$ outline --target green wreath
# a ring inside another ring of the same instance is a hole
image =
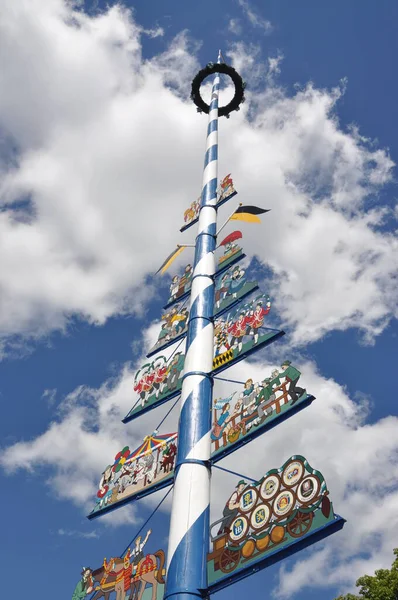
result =
[[[206,67],[198,72],[192,82],[191,98],[197,107],[198,112],[203,112],[208,114],[210,109],[209,105],[205,103],[200,94],[200,87],[205,78],[215,73],[221,73],[230,76],[235,86],[235,91],[233,99],[225,106],[218,109],[218,115],[229,117],[229,115],[232,111],[240,109],[240,104],[245,101],[244,92],[246,84],[234,68],[224,63],[220,64],[213,63],[209,63]]]

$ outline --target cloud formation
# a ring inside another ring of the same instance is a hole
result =
[[[74,537],[78,538],[89,539],[95,539],[100,537],[96,530],[95,530],[88,532],[84,532],[76,530],[71,530],[59,528],[56,533],[60,536]]]
[[[236,18],[233,18],[229,20],[228,25],[228,31],[234,34],[235,35],[240,35],[242,32],[242,28],[240,20]]]
[[[272,25],[270,21],[261,17],[253,8],[250,3],[246,0],[238,0],[238,4],[242,9],[245,16],[248,20],[250,24],[254,27],[262,29],[264,32],[269,33],[272,31]]]
[[[140,37],[145,32],[119,4],[96,16],[89,16],[61,0],[15,4],[6,0],[0,38],[1,73],[0,124],[7,142],[2,148],[0,178],[0,247],[1,271],[0,334],[4,340],[40,335],[66,327],[70,317],[76,315],[94,324],[103,324],[111,315],[142,311],[156,287],[143,285],[176,243],[177,230],[185,207],[199,194],[204,143],[205,124],[188,99],[191,78],[199,67],[196,57],[199,44],[181,31],[163,53],[148,60],[142,59]],[[370,341],[385,328],[395,311],[397,242],[382,226],[389,210],[373,201],[379,190],[391,181],[393,164],[387,152],[363,137],[356,128],[342,130],[337,119],[338,103],[345,85],[322,91],[310,84],[290,95],[276,84],[281,57],[272,58],[262,65],[257,47],[236,43],[230,47],[229,57],[249,82],[246,105],[228,121],[227,131],[220,122],[220,174],[232,171],[242,201],[246,198],[273,209],[262,235],[246,235],[245,250],[271,267],[282,325],[291,329],[293,343],[306,344],[334,329],[359,328]]]

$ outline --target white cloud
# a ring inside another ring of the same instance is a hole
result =
[[[6,1],[0,39],[1,72],[0,125],[10,143],[5,146],[0,174],[0,249],[1,271],[0,334],[15,346],[22,342],[14,336],[39,336],[65,327],[74,314],[98,325],[113,315],[132,311],[141,314],[157,287],[144,284],[176,243],[182,212],[199,191],[206,124],[187,99],[192,76],[199,67],[195,54],[199,46],[184,31],[173,39],[164,53],[144,62],[141,55],[140,29],[127,10],[118,5],[92,18],[60,0],[17,4]],[[258,48],[239,43],[232,46],[228,55],[248,79],[247,104],[226,123],[220,122],[220,174],[232,171],[242,197],[273,209],[260,228],[266,235],[246,235],[245,249],[270,265],[274,273],[273,289],[284,326],[291,328],[293,344],[316,340],[330,330],[359,327],[368,341],[384,329],[395,310],[396,241],[381,230],[385,211],[374,202],[371,211],[366,204],[391,178],[392,162],[387,153],[358,133],[358,127],[343,131],[337,120],[337,106],[344,89],[319,90],[310,84],[290,96],[272,81],[280,68],[281,55],[262,65]]]
[[[100,537],[97,531],[95,530],[87,532],[83,532],[81,531],[64,529],[60,528],[61,529],[58,529],[56,533],[60,536],[74,537],[78,538],[89,539],[95,539]]]
[[[230,44],[229,48],[226,54],[235,68],[242,76],[246,80],[248,87],[249,97],[253,100],[256,94],[254,93],[264,89],[264,84],[266,84],[268,89],[268,95],[272,89],[280,92],[276,86],[275,81],[282,70],[280,67],[284,57],[280,52],[276,56],[270,57],[264,63],[261,58],[262,50],[260,45],[255,43],[247,43],[239,41]]]
[[[253,43],[249,44],[239,41],[231,44],[225,55],[230,59],[231,63],[249,85],[249,89],[253,89],[257,86],[263,84],[267,74],[267,67],[260,59],[261,53],[261,49],[259,45]]]
[[[228,25],[228,31],[236,35],[240,35],[242,32],[242,26],[240,20],[235,18],[233,18],[229,20]]]
[[[2,200],[6,205],[0,215],[1,287],[0,330],[3,335],[38,334],[64,326],[71,314],[79,314],[92,323],[101,323],[112,314],[141,309],[151,295],[142,291],[143,278],[157,267],[174,240],[163,232],[167,218],[175,222],[185,206],[188,194],[196,194],[198,184],[192,185],[193,166],[202,157],[190,140],[201,130],[199,119],[192,123],[192,106],[183,103],[164,87],[163,80],[182,85],[197,65],[186,51],[186,36],[180,34],[165,54],[145,65],[140,58],[139,30],[125,10],[117,6],[98,17],[90,18],[59,3],[39,3],[31,2],[9,11],[2,23],[1,56],[8,56],[1,69],[2,87],[6,90],[0,101],[0,123],[19,151],[11,167],[5,156],[2,171]],[[16,220],[11,204],[30,197],[34,214],[27,222]],[[186,183],[173,191],[170,178],[179,180],[182,164],[190,154],[192,167],[184,170]],[[164,122],[164,114],[174,115],[174,119]],[[148,223],[147,229],[137,226],[140,221]]]
[[[339,127],[334,111],[342,92],[341,87],[329,92],[309,85],[291,98],[275,87],[261,94],[247,92],[249,99],[257,103],[258,111],[249,125],[246,119],[246,108],[230,121],[229,134],[233,143],[227,145],[222,155],[223,165],[234,163],[233,174],[236,181],[245,180],[244,195],[254,204],[272,209],[261,228],[265,235],[252,235],[252,226],[242,227],[246,248],[270,266],[275,275],[272,285],[284,326],[290,330],[292,344],[304,344],[320,338],[328,331],[355,327],[362,331],[364,341],[372,341],[396,314],[398,244],[394,236],[382,230],[386,208],[375,206],[372,196],[376,193],[375,180],[386,183],[391,180],[392,161],[385,152],[383,161],[353,131],[343,132]],[[372,208],[367,207],[372,199]]]
[[[265,32],[270,33],[272,30],[272,25],[270,21],[261,17],[252,7],[247,0],[238,0],[238,4],[242,9],[246,17],[252,26],[260,28]]]
[[[51,388],[53,389],[45,389],[42,395],[42,397],[50,407],[53,406],[56,400],[57,389],[55,388]]]
[[[281,71],[280,66],[281,63],[284,58],[283,54],[282,53],[278,53],[275,57],[268,57],[268,73],[269,77],[279,75]]]
[[[189,38],[187,31],[183,31],[174,38],[165,52],[152,60],[147,65],[150,72],[154,69],[156,73],[162,77],[162,81],[167,84],[185,100],[189,94],[191,82],[195,74],[199,70],[200,66],[195,56],[199,49],[201,44]],[[192,112],[192,105],[191,103],[186,106],[187,110],[186,115],[188,121],[180,115],[181,120],[179,124],[177,118],[174,125],[179,128],[183,128],[188,126],[189,117]],[[166,111],[162,111],[163,115]],[[154,94],[157,91],[153,90]]]
[[[150,37],[152,38],[163,37],[164,35],[164,29],[161,27],[155,27],[157,28],[147,29],[143,29],[143,33],[144,33]]]

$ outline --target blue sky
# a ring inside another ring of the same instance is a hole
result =
[[[318,398],[311,407],[226,460],[224,465],[256,478],[294,453],[304,453],[325,474],[336,510],[349,520],[343,532],[286,562],[271,568],[220,594],[219,598],[267,589],[282,598],[330,599],[351,588],[358,575],[390,564],[396,528],[398,425],[393,387],[396,349],[397,211],[394,163],[398,157],[397,92],[393,62],[398,50],[394,27],[398,6],[390,0],[379,3],[260,2],[192,3],[154,1],[123,5],[134,12],[87,1],[76,13],[61,0],[3,1],[0,42],[2,97],[0,101],[0,286],[2,297],[0,304],[1,498],[4,550],[8,565],[4,593],[12,593],[23,555],[25,580],[44,582],[31,587],[31,598],[70,597],[83,565],[95,566],[123,550],[162,495],[155,495],[101,520],[86,521],[102,468],[125,443],[136,444],[160,422],[167,405],[126,426],[119,422],[133,403],[132,377],[158,330],[156,322],[168,293],[167,283],[151,276],[177,241],[191,239],[191,233],[179,235],[183,212],[200,190],[206,124],[188,101],[191,77],[221,49],[249,83],[245,110],[220,123],[220,175],[232,171],[240,200],[273,208],[260,227],[242,225],[246,254],[257,257],[252,270],[273,298],[272,323],[286,330],[285,338],[229,374],[241,380],[249,373],[262,373],[288,355],[301,367],[309,390]],[[224,489],[236,485],[233,477],[216,473],[213,485],[214,516],[222,509]],[[155,545],[167,547],[168,512],[158,512],[151,525]],[[164,425],[172,430],[177,421],[174,413]],[[246,469],[248,452],[253,465]]]

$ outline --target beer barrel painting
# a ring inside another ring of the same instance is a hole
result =
[[[266,473],[259,481],[250,484],[241,479],[226,503],[222,517],[211,525],[212,550],[208,555],[208,573],[210,590],[217,590],[217,583],[223,580],[231,580],[231,576],[241,571],[249,571],[253,568],[259,569],[267,565],[267,558],[272,558],[273,563],[287,555],[281,551],[289,549],[299,542],[318,534],[319,539],[335,531],[343,526],[344,520],[334,514],[325,480],[320,472],[312,468],[303,456],[295,455],[288,459],[280,469],[274,469]]]

